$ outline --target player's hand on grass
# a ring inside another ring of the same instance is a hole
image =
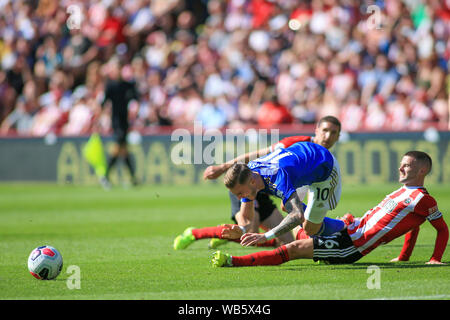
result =
[[[431,260],[425,263],[427,264],[433,264],[440,265],[444,265],[446,264],[442,262],[432,258],[433,259],[429,259]]]
[[[211,165],[206,168],[203,174],[204,181],[205,180],[209,179],[211,180],[216,179],[221,176],[224,172],[222,166],[218,165]]]
[[[401,259],[398,257],[395,258],[389,261],[392,262],[402,262],[407,261],[409,260]]]
[[[258,233],[246,233],[240,238],[241,242],[240,242],[242,246],[252,246],[254,245],[263,243],[267,241],[267,240],[264,234]]]
[[[239,225],[233,224],[224,224],[223,226],[224,228],[221,234],[223,238],[230,239],[239,239],[243,234],[243,232]]]

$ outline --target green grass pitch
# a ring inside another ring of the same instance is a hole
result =
[[[432,266],[424,264],[432,254],[436,232],[427,221],[423,224],[410,262],[395,264],[387,262],[398,255],[403,242],[402,238],[379,248],[353,265],[332,266],[315,263],[309,260],[294,260],[279,266],[213,269],[210,264],[211,250],[207,249],[208,240],[198,241],[183,251],[173,251],[173,239],[188,226],[205,227],[230,222],[227,191],[220,183],[195,186],[142,186],[134,189],[117,187],[106,193],[99,187],[64,186],[49,184],[0,184],[0,299],[108,299],[197,300],[235,300],[352,299],[450,299],[450,255],[448,247],[443,258],[446,266]],[[332,218],[349,210],[358,217],[400,185],[378,186],[344,186],[341,201],[336,210],[329,213]],[[58,278],[52,281],[38,281],[28,273],[27,258],[33,248],[46,244],[56,247],[64,258],[64,267]],[[427,188],[436,199],[448,223],[450,219],[450,186],[432,185]],[[369,278],[368,267],[376,264],[380,269],[380,289],[368,289],[367,284]],[[66,285],[71,275],[66,269],[73,264],[80,268],[80,289],[71,289]],[[262,249],[244,248],[235,243],[228,243],[220,249],[237,256]]]

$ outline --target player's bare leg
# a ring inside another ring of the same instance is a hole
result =
[[[313,241],[312,237],[308,239],[296,240],[286,245],[286,248],[289,256],[289,260],[300,259],[312,259],[314,251]]]
[[[321,228],[323,223],[322,222],[318,224],[316,223],[312,223],[311,221],[305,220],[303,224],[303,228],[308,236],[311,236],[317,234]]]

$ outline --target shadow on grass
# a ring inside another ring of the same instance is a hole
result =
[[[441,268],[450,267],[448,263],[444,265],[438,265],[426,264],[423,262],[413,262],[391,263],[386,263],[372,262],[374,263],[367,262],[362,263],[346,264],[305,264],[294,266],[289,266],[283,267],[284,270],[295,271],[301,271],[305,269],[321,268],[340,269],[351,270],[366,269],[370,266],[377,266],[383,269],[404,269],[427,268]]]
[[[449,267],[449,265],[431,264],[426,264],[423,262],[413,262],[391,263],[379,263],[373,262],[375,263],[364,262],[366,263],[357,263],[349,265],[343,265],[341,266],[346,266],[346,268],[352,269],[366,269],[367,267],[375,265],[381,268],[384,268],[389,269],[387,268],[396,269],[405,269],[422,268],[426,268]]]

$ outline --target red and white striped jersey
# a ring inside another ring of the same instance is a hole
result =
[[[348,227],[347,231],[355,246],[364,256],[380,245],[387,243],[404,234],[423,223],[427,219],[430,221],[443,217],[438,208],[435,199],[429,195],[426,189],[422,187],[403,187],[386,196],[386,198],[376,206],[365,213],[361,219],[355,219],[355,222]]]

